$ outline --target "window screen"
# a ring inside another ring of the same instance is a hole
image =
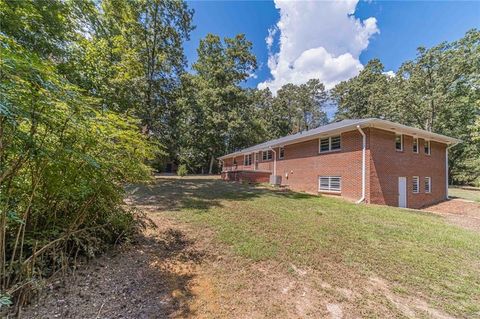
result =
[[[341,136],[332,136],[334,137],[322,138],[320,140],[319,152],[325,152],[342,149],[341,148]]]
[[[425,177],[425,192],[427,193],[431,193],[431,178],[429,177]]]
[[[413,183],[413,193],[419,193],[419,178],[418,176],[414,176],[412,181]]]
[[[337,176],[320,176],[319,179],[319,191],[341,192],[341,177]]]

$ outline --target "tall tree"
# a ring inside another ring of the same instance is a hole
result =
[[[75,83],[88,90],[90,94],[100,99],[102,106],[120,112],[132,114],[140,118],[143,132],[165,146],[166,157],[175,158],[179,148],[179,127],[180,113],[176,101],[179,95],[180,79],[187,63],[183,51],[183,42],[189,38],[189,34],[192,29],[192,12],[183,1],[142,0],[138,1],[124,0],[103,0],[96,6],[90,6],[89,10],[81,9],[82,18],[89,26],[87,36],[80,38],[73,57],[70,62],[68,76]],[[89,2],[79,2],[83,7]]]
[[[391,79],[384,73],[384,65],[377,59],[370,60],[358,76],[342,82],[335,86],[331,92],[331,96],[338,106],[337,112],[335,116],[337,119],[354,118],[364,118],[373,117],[394,119],[395,113],[390,97],[389,91],[391,86],[390,83]]]
[[[290,114],[290,133],[294,133],[318,127],[327,123],[328,121],[324,108],[328,98],[323,84],[317,79],[310,79],[306,84],[296,85],[290,83],[283,86],[278,91],[274,103],[277,109],[281,110],[280,113],[286,112]]]
[[[188,78],[186,82],[195,89],[183,91],[190,96],[184,96],[184,101],[188,101],[184,125],[183,148],[181,157],[183,161],[192,158],[192,154],[197,154],[195,162],[188,162],[190,166],[204,167],[208,164],[208,172],[213,173],[215,158],[228,151],[245,145],[247,139],[243,138],[243,134],[251,134],[251,130],[247,126],[251,119],[248,115],[250,106],[246,91],[239,85],[248,78],[256,68],[256,58],[251,52],[252,45],[243,34],[232,38],[226,38],[222,41],[218,36],[210,34],[201,40],[198,49],[198,61],[192,65],[196,73]]]

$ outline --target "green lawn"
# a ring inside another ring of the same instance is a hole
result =
[[[466,188],[466,189],[453,186],[449,186],[449,196],[452,197],[460,198],[468,200],[480,202],[480,189],[478,188]]]
[[[152,186],[143,196],[157,202],[167,199],[175,204],[165,204],[165,210],[180,220],[191,224],[214,229],[217,240],[227,244],[237,254],[253,261],[276,261],[286,265],[293,264],[320,270],[325,278],[335,282],[346,282],[364,278],[379,277],[387,281],[395,293],[414,298],[419,296],[430,305],[452,315],[465,317],[480,316],[480,234],[448,224],[440,217],[426,213],[381,206],[358,205],[334,198],[314,196],[301,193],[280,191],[220,181],[221,180],[187,179],[161,179],[157,186]]]

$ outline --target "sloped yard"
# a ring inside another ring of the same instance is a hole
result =
[[[104,318],[116,318],[122,302],[127,302],[129,312],[124,317],[281,318],[421,317],[444,318],[462,317],[471,318],[480,317],[480,233],[449,224],[443,217],[429,213],[378,206],[357,205],[333,198],[321,197],[221,181],[213,178],[189,177],[183,179],[160,177],[154,185],[130,188],[129,203],[146,211],[159,228],[147,231],[143,241],[105,261],[99,276],[118,283],[122,288],[105,284],[97,289],[105,294],[87,314]],[[45,299],[35,307],[37,312],[57,303],[58,296]],[[72,302],[68,291],[62,295],[72,310],[83,300]],[[137,301],[125,299],[131,290]],[[75,291],[75,282],[69,289]]]

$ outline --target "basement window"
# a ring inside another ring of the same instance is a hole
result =
[[[403,151],[403,135],[401,134],[396,134],[395,137],[395,146],[397,151]]]
[[[341,177],[339,176],[320,176],[319,179],[319,191],[322,192],[341,192]]]
[[[415,153],[419,153],[418,146],[418,138],[414,138],[413,141],[413,152]]]
[[[273,156],[272,155],[272,151],[270,150],[266,151],[263,151],[262,154],[262,159],[263,161],[272,160]]]
[[[425,177],[425,193],[431,193],[432,186],[431,183],[431,177]]]
[[[425,154],[430,155],[431,153],[431,148],[430,141],[425,140],[424,143],[424,148]]]
[[[252,163],[252,154],[246,154],[248,155],[244,155],[244,166],[250,166]]]
[[[333,137],[322,138],[320,139],[319,146],[319,152],[325,152],[339,150],[341,149],[341,136],[331,136]]]
[[[285,155],[285,151],[284,147],[280,147],[279,150],[279,159],[284,159]]]
[[[413,187],[413,193],[419,193],[419,177],[417,176],[413,176],[413,181],[412,179],[413,185],[412,185]]]

